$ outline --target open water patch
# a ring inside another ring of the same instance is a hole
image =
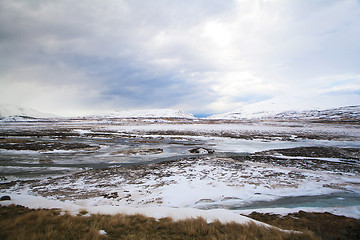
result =
[[[275,200],[269,201],[258,201],[247,203],[240,205],[235,205],[226,207],[229,209],[236,210],[259,209],[264,208],[299,208],[303,207],[316,208],[341,207],[360,206],[360,193],[354,192],[337,192],[333,193],[320,195],[308,196],[297,196],[283,197]]]

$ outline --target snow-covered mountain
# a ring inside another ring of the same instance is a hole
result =
[[[210,119],[261,119],[286,120],[300,120],[323,121],[339,121],[360,122],[360,105],[356,106],[350,106],[327,109],[296,110],[287,110],[283,111],[280,107],[277,111],[273,108],[268,111],[265,109],[256,109],[248,107],[241,108],[229,113],[213,115],[208,117]]]
[[[117,111],[109,112],[108,114],[98,115],[94,115],[90,117],[94,118],[177,118],[190,119],[194,119],[195,117],[191,114],[180,110],[168,109],[149,109],[147,110],[135,110],[121,111]]]
[[[293,120],[300,119],[298,120],[327,121],[341,121],[356,122],[360,122],[360,105],[356,106],[349,106],[330,109],[320,110],[312,110],[297,112],[296,111],[279,113],[271,117],[275,119]]]
[[[343,107],[354,104],[349,101],[342,101],[335,99],[322,96],[314,96],[310,98],[304,97],[298,97],[278,96],[264,101],[246,105],[233,111],[221,114],[216,114],[208,117],[208,119],[261,119],[278,118],[276,119],[284,118],[288,119],[293,118],[309,119],[311,118],[315,119],[326,118],[332,119],[337,118],[359,118],[359,106]]]
[[[307,108],[303,106],[300,106],[296,103],[292,103],[286,102],[284,103],[281,101],[274,100],[268,101],[264,101],[252,104],[246,105],[242,107],[226,113],[212,115],[207,118],[210,119],[248,119],[265,118],[273,116],[280,113],[293,111],[297,112],[301,111],[315,109],[319,108],[310,108],[312,107]]]
[[[14,121],[19,120],[22,118],[55,118],[59,116],[57,116],[53,114],[45,113],[29,108],[28,108],[6,104],[0,104],[0,119],[13,119]]]

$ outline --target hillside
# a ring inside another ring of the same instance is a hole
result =
[[[16,106],[7,104],[0,104],[0,119],[4,119],[16,121],[18,120],[36,118],[54,118],[59,117],[53,114],[48,113],[44,113],[33,109],[20,106]]]
[[[166,109],[149,109],[145,110],[138,110],[118,111],[114,111],[107,114],[99,115],[93,115],[89,117],[91,118],[177,118],[190,119],[194,119],[195,117],[191,114],[180,110]]]
[[[317,109],[311,110],[289,110],[285,111],[269,109],[268,111],[264,109],[259,109],[255,110],[250,108],[244,108],[238,109],[234,111],[223,114],[212,115],[207,119],[231,119],[235,120],[238,119],[257,119],[280,120],[297,120],[320,121],[338,121],[355,122],[359,122],[360,114],[360,105],[356,106],[348,106],[321,110]]]

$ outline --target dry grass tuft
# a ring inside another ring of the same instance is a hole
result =
[[[18,206],[0,207],[0,239],[15,239],[19,240],[46,239],[123,239],[131,240],[146,239],[250,239],[307,239],[312,240],[317,239],[313,234],[309,232],[301,234],[287,233],[274,229],[269,229],[264,227],[260,227],[254,224],[242,225],[234,223],[222,224],[218,221],[208,224],[204,219],[200,218],[175,221],[170,218],[164,218],[158,220],[140,215],[118,215],[112,216],[99,214],[88,217],[81,216],[61,215],[55,210],[32,210]],[[104,230],[107,235],[101,235],[99,230]]]
[[[78,216],[83,216],[89,213],[88,212],[86,209],[81,209],[77,215]]]
[[[248,216],[252,218],[269,224],[284,229],[288,229],[300,231],[304,232],[309,231],[313,232],[317,236],[323,239],[333,240],[342,239],[352,240],[356,240],[360,239],[360,219],[356,219],[347,217],[334,215],[330,213],[313,213],[309,212],[299,211],[298,213],[294,213],[284,216],[273,214],[265,214],[254,212]]]

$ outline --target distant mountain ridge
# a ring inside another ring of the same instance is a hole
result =
[[[297,112],[288,112],[280,113],[275,115],[274,118],[283,118],[281,119],[298,118],[312,120],[323,120],[321,119],[328,120],[360,120],[360,105],[356,106],[349,106],[330,109],[322,110],[312,110]]]
[[[256,104],[252,105],[249,105],[231,112],[213,115],[204,119],[249,120],[261,120],[292,121],[300,120],[313,121],[340,121],[360,123],[360,105],[340,107],[327,109],[295,110],[284,110],[284,108],[273,105],[265,105]],[[80,118],[89,119],[124,118],[124,119],[135,118],[147,118],[151,119],[162,118],[194,119],[198,119],[192,114],[184,111],[171,109],[148,109],[146,110],[140,110],[114,111],[104,114],[94,115],[82,117]],[[53,114],[45,113],[29,108],[2,104],[0,104],[0,119],[3,121],[29,121],[38,119],[61,118]]]
[[[282,111],[278,112],[274,111],[248,111],[241,109],[236,111],[223,114],[211,115],[208,119],[260,119],[286,120],[300,120],[323,121],[347,121],[351,122],[360,120],[360,105],[355,106],[348,106],[328,109],[320,110],[311,110],[289,111]]]
[[[191,119],[195,119],[195,117],[190,113],[185,112],[185,111],[170,109],[149,109],[145,110],[137,110],[113,111],[106,114],[96,115],[89,116],[92,118],[178,118]]]

